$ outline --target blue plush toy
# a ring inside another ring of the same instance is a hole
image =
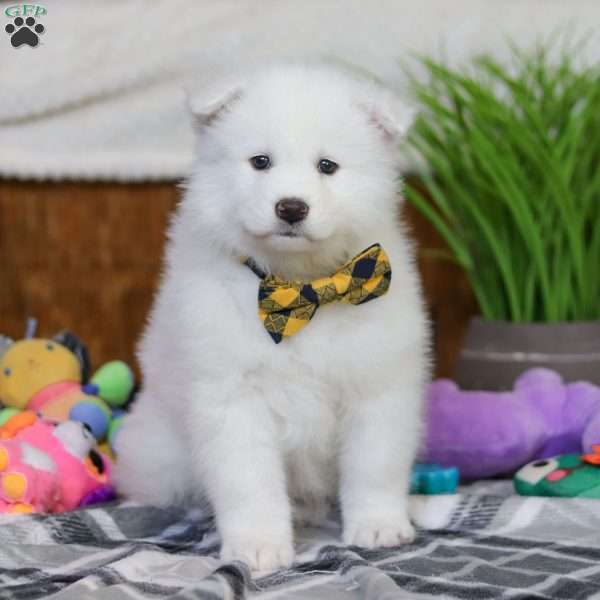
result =
[[[411,476],[411,481],[410,492],[414,494],[425,494],[429,495],[440,494],[452,494],[456,492],[459,482],[459,470],[455,467],[443,467],[437,464],[414,464]]]

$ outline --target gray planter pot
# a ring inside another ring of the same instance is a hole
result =
[[[600,385],[600,321],[563,323],[516,323],[500,321],[489,321],[479,318],[473,318],[470,323],[455,370],[455,378],[458,384],[465,389],[502,390],[512,389],[514,381],[521,373],[529,368],[540,366],[550,368],[561,374],[566,381],[584,380]]]

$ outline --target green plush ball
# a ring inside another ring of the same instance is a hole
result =
[[[4,425],[11,417],[21,412],[20,409],[9,407],[7,407],[0,410],[0,426]]]
[[[130,395],[134,385],[134,378],[133,373],[129,366],[122,361],[111,361],[102,366],[94,375],[91,379],[91,383],[98,387],[98,395],[112,407],[116,407],[124,405],[127,401]]]

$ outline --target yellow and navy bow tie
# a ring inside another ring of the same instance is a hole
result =
[[[307,282],[299,280],[285,280],[273,275],[266,275],[250,257],[244,263],[261,279],[258,292],[259,317],[275,343],[280,343],[282,339],[296,334],[308,324],[319,307],[326,304],[337,302],[359,305],[381,296],[387,292],[391,281],[391,266],[387,255],[379,244],[374,244],[345,264],[330,277],[326,277]]]

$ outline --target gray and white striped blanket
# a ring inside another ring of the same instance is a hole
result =
[[[430,529],[420,528],[416,542],[409,546],[372,551],[339,545],[339,521],[335,518],[320,530],[303,530],[298,533],[297,560],[291,569],[253,578],[242,563],[221,564],[217,557],[219,541],[210,516],[173,509],[159,509],[122,503],[51,516],[0,517],[0,596],[1,600],[47,598],[66,600],[108,599],[123,600],[144,600],[154,598],[223,600],[228,599],[395,600],[405,598],[545,598],[600,598],[600,501],[594,500],[523,498],[511,495],[508,481],[466,487],[459,496],[418,498],[417,520]]]

